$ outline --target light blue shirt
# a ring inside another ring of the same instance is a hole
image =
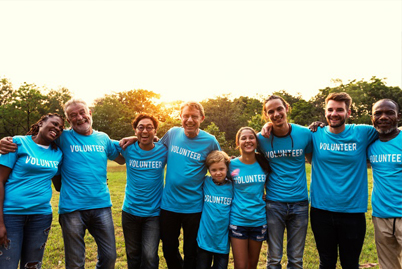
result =
[[[4,155],[0,155],[0,165],[8,167],[12,169],[8,179],[5,185],[5,197],[3,207],[3,214],[29,215],[34,214],[51,214],[52,210],[50,202],[52,194],[51,181],[52,177],[58,173],[58,167],[62,160],[62,153],[60,149],[54,150],[49,146],[49,148],[43,148],[34,142],[31,135],[25,136],[15,136],[12,141],[18,145],[17,150]]]
[[[204,193],[204,205],[197,237],[198,246],[202,249],[210,252],[224,254],[228,254],[230,249],[229,242],[229,217],[233,194],[233,185],[231,182],[221,185],[216,185],[213,181],[211,177],[207,176],[204,181],[204,185],[203,189]]]
[[[368,149],[368,155],[372,168],[373,177],[372,204],[372,215],[381,218],[398,218],[402,217],[402,131],[396,137],[389,141],[383,142],[377,139]]]
[[[64,130],[62,134],[56,142],[62,150],[64,155],[63,164],[61,167],[61,180],[62,184],[60,193],[59,210],[59,214],[67,213],[79,210],[84,210],[104,208],[112,206],[109,190],[107,186],[107,159],[115,160],[119,154],[117,150],[106,133],[100,132],[94,130],[92,134],[87,136],[76,133],[73,129],[70,130]]]
[[[143,217],[148,217],[159,216],[163,189],[164,177],[164,170],[166,163],[167,153],[167,149],[163,144],[155,143],[155,147],[148,151],[141,149],[137,142],[127,147],[126,150],[122,150],[117,141],[114,142],[117,148],[126,160],[127,180],[125,191],[125,196],[123,204],[123,211],[136,216]]]
[[[307,181],[305,167],[305,153],[312,153],[312,132],[307,128],[295,124],[291,124],[292,129],[290,135],[279,137],[272,134],[269,138],[265,138],[259,133],[257,137],[261,148],[268,159],[272,170],[267,181],[266,196],[267,200],[291,203],[308,200]]]
[[[208,154],[214,150],[220,150],[219,144],[215,137],[200,129],[198,134],[195,138],[190,138],[185,135],[183,127],[173,127],[163,136],[160,142],[168,147],[168,155],[165,187],[162,200],[161,208],[165,210],[180,213],[198,213],[202,211],[202,184],[207,171],[205,164],[205,160]]]
[[[230,217],[230,224],[232,225],[250,227],[259,227],[267,224],[266,216],[265,201],[263,200],[264,186],[267,174],[262,169],[257,161],[253,164],[244,164],[237,158],[230,161],[230,168],[231,174],[235,169],[239,169],[238,175],[233,177],[234,181],[234,195]]]
[[[338,134],[331,133],[328,126],[322,128],[318,128],[317,132],[313,133],[313,149],[312,168],[310,192],[311,198],[311,207],[334,212],[349,213],[362,213],[367,211],[368,188],[367,179],[367,175],[366,152],[368,145],[377,139],[378,134],[374,127],[367,125],[346,124],[344,131]]]

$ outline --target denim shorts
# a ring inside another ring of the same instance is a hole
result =
[[[259,242],[267,240],[267,225],[260,226],[256,227],[248,227],[242,226],[230,225],[229,228],[229,236],[234,238],[241,239],[250,239],[255,241],[259,241]]]

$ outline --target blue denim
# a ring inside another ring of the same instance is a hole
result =
[[[359,269],[359,258],[363,246],[366,230],[366,224],[365,213],[342,213],[323,210],[311,207],[311,225],[320,259],[319,269],[335,269],[339,252],[340,262],[343,269]]]
[[[52,214],[48,215],[20,215],[4,214],[4,223],[6,227],[7,235],[9,242],[7,249],[2,244],[0,247],[0,269],[16,269],[21,259],[20,268],[24,268],[28,265],[37,266],[33,268],[41,268],[43,255],[49,232],[51,228],[52,218]]]
[[[309,205],[308,201],[289,203],[271,201],[267,200],[266,203],[267,216],[268,232],[268,238],[267,269],[280,269],[283,252],[283,241],[285,228],[287,231],[287,250],[288,262],[287,267],[288,269],[299,268],[303,268],[303,256],[308,224],[308,213]]]
[[[159,263],[158,249],[160,237],[160,231],[159,216],[149,217],[141,217],[130,214],[122,210],[122,224],[126,249],[128,269],[158,269]]]
[[[76,211],[59,215],[59,220],[61,227],[64,241],[66,269],[85,269],[85,243],[84,238],[86,229],[94,238],[98,248],[98,261],[96,265],[97,269],[115,269],[116,252],[116,248],[113,219],[110,207],[106,208]]]
[[[229,254],[227,254],[215,253],[207,251],[198,247],[197,256],[197,265],[196,269],[227,269],[228,265],[229,258]],[[213,261],[213,266],[211,267],[212,263]]]
[[[234,238],[241,239],[248,239],[260,242],[267,240],[267,225],[260,226],[256,227],[248,227],[242,226],[230,225],[229,228],[229,236]]]

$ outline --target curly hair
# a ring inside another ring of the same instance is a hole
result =
[[[56,113],[50,113],[43,115],[37,122],[32,125],[31,124],[30,130],[25,134],[34,136],[38,134],[39,132],[40,126],[38,125],[42,122],[46,122],[49,119],[53,117],[59,117],[62,121],[63,123],[63,125],[65,120],[64,117]],[[52,141],[51,146],[52,149],[57,150],[58,148],[54,141]]]
[[[132,123],[132,126],[134,130],[137,128],[139,122],[143,119],[150,119],[152,122],[156,131],[157,127],[158,129],[159,121],[152,115],[147,113],[141,112],[143,113],[139,113],[135,118]]]

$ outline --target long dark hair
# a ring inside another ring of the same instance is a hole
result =
[[[255,137],[257,145],[255,154],[257,162],[258,162],[261,167],[264,171],[264,172],[269,173],[272,171],[270,167],[269,163],[262,151],[258,142],[257,134],[255,130],[253,128],[249,127],[241,127],[238,131],[236,135],[236,146],[239,147],[239,141],[242,131],[246,130],[250,130],[253,134]]]
[[[38,125],[42,122],[46,122],[49,118],[55,117],[59,117],[63,122],[64,125],[64,118],[60,115],[56,113],[49,113],[44,115],[37,121],[37,122],[32,125],[31,126],[30,130],[28,131],[26,135],[30,135],[34,136],[38,134],[40,126]],[[51,147],[52,149],[57,151],[58,148],[55,142],[53,140],[51,143]]]

